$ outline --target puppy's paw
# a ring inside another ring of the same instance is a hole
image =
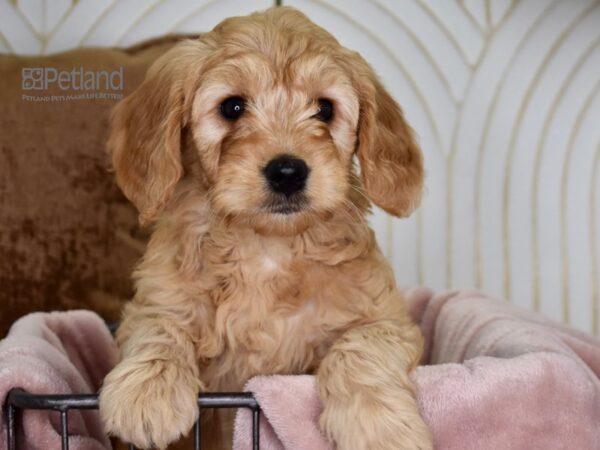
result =
[[[99,408],[106,432],[142,449],[154,447],[161,449],[189,432],[198,417],[197,395],[200,389],[200,382],[191,370],[183,368],[172,362],[164,361],[140,362],[125,360],[113,369],[105,379],[99,398]]]
[[[427,426],[417,411],[403,409],[401,405],[391,408],[387,405],[365,402],[343,405],[329,400],[325,405],[320,421],[321,428],[327,437],[336,444],[337,450],[434,450],[433,439]]]

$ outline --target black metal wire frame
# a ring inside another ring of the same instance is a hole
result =
[[[14,389],[9,392],[5,403],[7,420],[7,450],[17,450],[16,427],[18,410],[30,409],[39,410],[52,410],[60,412],[60,418],[62,450],[69,450],[68,421],[68,410],[91,410],[98,409],[98,396],[94,394],[64,395],[38,395],[27,392],[21,389]],[[259,450],[259,428],[260,408],[252,393],[201,393],[198,399],[198,408],[249,408],[252,412],[252,434],[253,450]],[[201,450],[201,427],[199,418],[194,427],[194,450]],[[135,450],[134,446],[129,444],[129,450]]]

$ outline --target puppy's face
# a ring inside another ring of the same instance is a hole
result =
[[[246,19],[229,21],[216,38],[219,56],[215,65],[205,69],[202,81],[193,101],[190,127],[193,131],[194,140],[211,184],[210,197],[216,213],[233,221],[250,226],[262,232],[287,234],[297,232],[343,208],[349,199],[352,156],[355,148],[359,109],[358,95],[344,69],[335,60],[336,55],[306,36],[299,36],[306,41],[294,49],[285,38],[293,29],[277,29],[275,36],[258,36],[245,30]]]
[[[184,130],[191,134],[203,182],[214,212],[227,222],[250,227],[261,233],[290,234],[301,232],[316,222],[350,209],[364,210],[364,196],[398,216],[408,213],[419,198],[422,179],[421,155],[398,107],[381,86],[367,64],[357,55],[341,47],[334,38],[297,11],[287,8],[278,8],[246,17],[228,19],[199,40],[184,42],[168,53],[152,67],[143,85],[116,108],[109,145],[118,180],[125,193],[140,209],[142,219],[150,220],[168,203],[170,194],[186,170],[181,161],[181,136]],[[352,172],[352,158],[356,153],[360,161],[362,181]]]

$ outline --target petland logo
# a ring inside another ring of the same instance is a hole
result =
[[[111,72],[86,70],[82,66],[71,70],[59,70],[53,67],[37,67],[33,68],[22,68],[22,91],[44,91],[50,89],[64,91],[64,95],[31,95],[23,94],[22,98],[27,101],[62,101],[92,99],[111,99],[118,100],[124,97],[122,93],[124,84],[123,67]]]

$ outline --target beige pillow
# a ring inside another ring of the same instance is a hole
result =
[[[127,49],[80,49],[56,55],[27,57],[0,54],[0,337],[15,319],[31,311],[82,308],[95,310],[108,320],[118,320],[120,306],[132,293],[131,272],[145,246],[146,236],[138,227],[136,211],[122,195],[115,184],[113,174],[108,172],[105,145],[110,110],[120,96],[125,96],[140,84],[149,65],[182,37],[168,37]]]

